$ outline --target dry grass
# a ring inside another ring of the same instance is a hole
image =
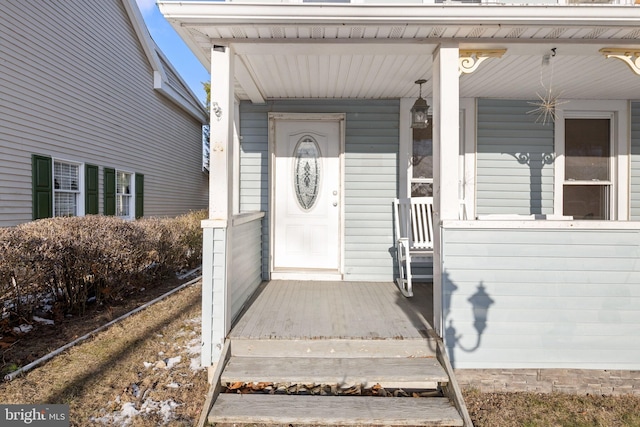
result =
[[[75,347],[44,365],[11,382],[0,385],[0,401],[4,403],[64,403],[70,405],[71,426],[100,425],[91,418],[107,416],[113,411],[120,411],[127,402],[132,402],[138,411],[150,402],[179,405],[172,409],[173,418],[167,422],[159,411],[152,411],[144,416],[135,417],[130,425],[137,426],[191,426],[197,421],[207,390],[206,370],[193,371],[190,366],[191,358],[200,356],[189,353],[189,348],[200,341],[200,285],[193,285],[177,293],[99,334],[93,339]],[[181,356],[181,360],[172,370],[162,367],[163,360]],[[122,425],[123,420],[115,418],[108,425]],[[146,367],[144,362],[153,363],[153,367]]]
[[[561,393],[544,394],[538,393],[483,393],[473,390],[466,390],[464,394],[465,400],[475,427],[553,427],[557,426],[568,427],[595,427],[640,426],[640,396],[613,396],[573,395]]]

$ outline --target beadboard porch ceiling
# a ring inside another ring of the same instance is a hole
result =
[[[550,84],[566,98],[629,99],[630,94],[640,90],[640,78],[619,60],[605,58],[598,50],[607,47],[640,48],[640,7],[569,7],[417,6],[378,6],[290,4],[251,5],[236,3],[193,3],[159,1],[161,10],[205,66],[210,67],[210,49],[213,44],[232,45],[236,54],[236,96],[240,99],[256,100],[290,98],[386,98],[417,97],[416,79],[426,78],[423,95],[431,96],[432,54],[440,42],[455,41],[463,49],[508,49],[502,58],[488,59],[474,73],[462,75],[460,79],[461,97],[494,97],[534,99],[545,91],[539,81]],[[547,66],[543,65],[543,56],[550,53],[556,47],[556,55]]]

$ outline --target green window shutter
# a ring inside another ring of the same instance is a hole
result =
[[[144,175],[140,174],[135,174],[135,218],[139,218],[143,217],[144,213]]]
[[[99,214],[99,171],[98,166],[86,164],[85,169],[85,214]]]
[[[32,212],[34,220],[44,218],[48,218],[53,216],[52,159],[48,157],[36,155],[32,155],[32,173],[33,205]]]
[[[115,169],[111,168],[104,168],[104,215],[115,215],[116,211],[116,182]]]

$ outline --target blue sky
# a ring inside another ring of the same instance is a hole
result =
[[[156,0],[136,0],[151,36],[169,60],[199,99],[204,103],[206,98],[205,92],[201,83],[209,80],[209,74],[207,71],[189,49],[160,12],[156,4]]]

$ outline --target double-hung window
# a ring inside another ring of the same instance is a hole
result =
[[[429,123],[426,128],[412,129],[413,135],[412,141],[411,166],[412,171],[410,181],[411,197],[420,197],[424,196],[429,197],[433,197],[433,149],[432,126],[432,118],[429,116]]]
[[[610,219],[612,191],[611,118],[566,118],[564,122],[565,130],[565,154],[563,196],[563,214],[571,216],[575,219],[598,220],[605,220]]]
[[[53,198],[54,216],[73,216],[82,215],[80,203],[81,193],[81,182],[80,165],[56,160],[54,161],[53,176],[54,181],[53,190]]]
[[[132,179],[133,175],[132,173],[125,172],[117,170],[116,173],[116,216],[128,218],[132,218],[133,204],[133,183]]]

